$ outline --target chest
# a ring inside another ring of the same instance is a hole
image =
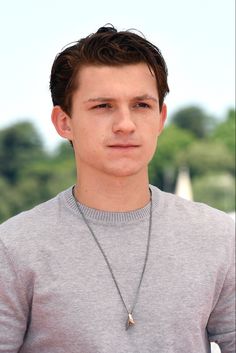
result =
[[[31,326],[31,331],[38,332],[44,328],[45,332],[56,332],[58,340],[76,340],[80,345],[84,342],[93,342],[96,336],[100,343],[109,326],[109,333],[114,343],[121,336],[125,335],[125,325],[127,314],[104,258],[90,234],[86,233],[81,237],[73,238],[71,242],[59,244],[41,250],[41,257],[34,269],[35,273],[34,294],[32,299]],[[205,329],[214,299],[217,274],[217,268],[214,261],[207,259],[207,253],[203,260],[203,250],[190,242],[182,241],[174,233],[167,236],[154,231],[151,238],[150,249],[147,264],[134,313],[134,317],[138,324],[136,332],[141,329],[151,333],[154,329],[158,332],[169,331],[188,327],[191,332]],[[147,237],[146,224],[131,234],[129,228],[119,239],[110,230],[105,234],[97,228],[97,235],[110,264],[120,290],[128,308],[132,307],[143,267],[146,251]]]

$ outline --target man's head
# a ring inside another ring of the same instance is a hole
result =
[[[101,27],[98,32],[81,40],[58,55],[53,65],[51,79],[51,88],[54,107],[52,111],[52,121],[59,135],[70,141],[74,149],[76,164],[81,180],[93,180],[102,175],[116,178],[134,176],[147,179],[147,166],[155,151],[158,138],[163,129],[167,113],[164,97],[168,91],[167,78],[167,69],[159,49],[140,36],[131,32],[118,32],[112,27]]]
[[[81,68],[88,65],[105,66],[120,66],[139,63],[146,63],[151,71],[155,76],[157,83],[157,87],[159,99],[159,108],[161,109],[166,95],[169,91],[167,80],[167,67],[159,49],[151,43],[141,36],[130,31],[122,31],[118,32],[114,27],[108,26],[99,28],[96,33],[92,34],[87,37],[80,40],[57,55],[52,68],[50,84],[52,99],[54,106],[59,105],[69,116],[71,112],[72,98],[73,94],[79,86],[78,77],[78,73]]]

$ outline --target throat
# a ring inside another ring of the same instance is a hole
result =
[[[147,180],[143,185],[133,183],[130,185],[125,185],[119,184],[114,186],[110,184],[103,185],[89,186],[85,185],[81,182],[77,183],[74,189],[74,196],[80,203],[85,205],[89,207],[104,211],[117,212],[126,212],[135,210],[144,207],[149,203],[150,199],[149,185]]]

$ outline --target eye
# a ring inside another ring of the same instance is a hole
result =
[[[140,108],[151,108],[151,106],[145,102],[140,102],[136,104],[135,107]]]
[[[91,108],[93,109],[104,109],[111,108],[111,104],[107,103],[102,103],[97,105],[93,107]]]

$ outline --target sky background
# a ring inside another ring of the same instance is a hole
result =
[[[114,1],[102,0],[98,1],[64,0],[43,0],[39,1],[29,0],[1,1],[0,10],[0,41],[1,45],[0,68],[0,129],[20,120],[28,120],[32,121],[40,133],[47,148],[52,149],[61,141],[54,130],[50,118],[52,106],[49,89],[49,79],[52,63],[56,54],[67,44],[91,33],[107,23],[111,23],[119,30],[135,28],[141,31],[146,37],[160,48],[168,66],[170,93],[166,100],[168,107],[169,115],[180,108],[189,105],[199,105],[209,113],[220,119],[224,117],[228,109],[235,106],[235,0],[152,0],[140,1],[126,0]]]

